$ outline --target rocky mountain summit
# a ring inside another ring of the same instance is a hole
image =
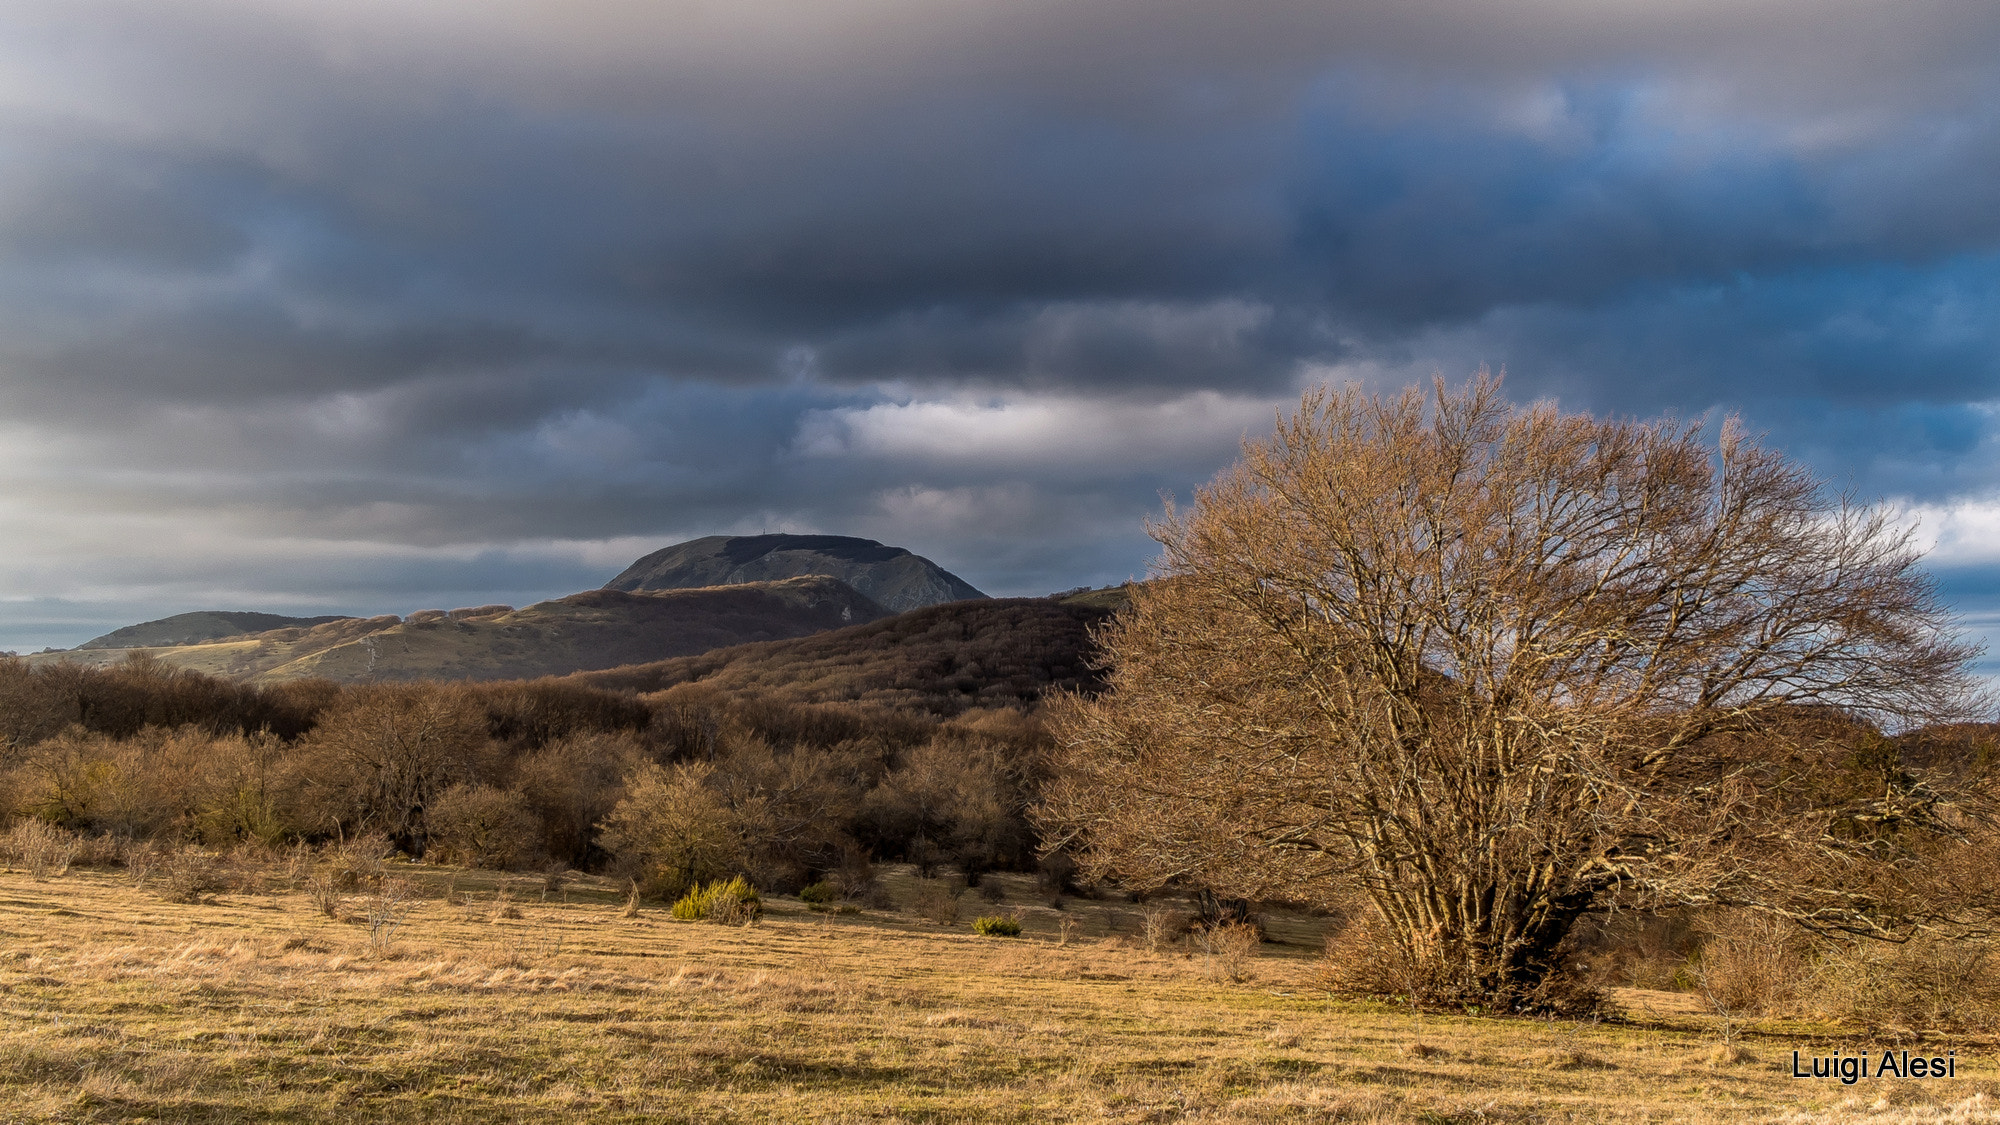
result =
[[[861,538],[830,535],[769,534],[754,536],[710,536],[678,544],[646,555],[606,584],[604,589],[628,592],[671,590],[781,580],[813,574],[837,578],[887,609],[898,612],[956,601],[985,598],[985,594],[929,560],[904,549]]]

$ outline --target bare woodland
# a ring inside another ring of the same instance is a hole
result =
[[[17,817],[92,840],[93,855],[124,856],[158,845],[216,852],[379,840],[383,851],[476,867],[604,870],[670,900],[696,880],[744,874],[768,891],[792,891],[838,872],[863,882],[873,859],[949,864],[971,879],[986,870],[1033,867],[1036,858],[1025,811],[1040,780],[1046,739],[1031,713],[961,706],[947,717],[913,707],[785,701],[685,683],[644,697],[571,682],[340,685],[311,679],[263,687],[237,685],[142,659],[103,669],[0,659],[0,822]],[[898,664],[906,695],[922,697],[931,672]],[[852,694],[848,686],[821,682],[831,694]],[[940,688],[940,700],[965,694]]]
[[[1814,930],[1901,940],[1915,934],[1977,935],[1990,923],[1994,817],[1991,745],[1966,668],[1977,650],[1958,638],[1907,533],[1880,511],[1854,505],[1729,421],[1711,445],[1697,424],[1611,420],[1507,403],[1486,378],[1382,399],[1357,390],[1311,392],[1269,440],[1247,444],[1241,461],[1151,529],[1165,551],[1157,576],[1104,634],[1109,690],[1054,704],[1060,772],[1038,814],[1045,847],[1074,849],[1088,873],[1141,886],[1190,884],[1347,911],[1420,1002],[1513,1011],[1572,1009],[1590,1002],[1566,969],[1566,942],[1586,915],[1681,905],[1750,907]]]

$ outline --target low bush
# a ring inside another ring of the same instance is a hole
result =
[[[1719,1014],[1778,1014],[1794,1010],[1795,1003],[1809,990],[1810,950],[1804,931],[1787,920],[1748,911],[1717,911],[1702,918],[1697,927],[1704,941],[1688,968],[1696,989]]]
[[[1248,963],[1259,951],[1263,936],[1257,926],[1245,922],[1227,922],[1197,931],[1197,938],[1207,962],[1208,970],[1213,977],[1234,983],[1246,980]]]
[[[308,877],[305,883],[308,899],[319,912],[329,919],[338,919],[344,898],[339,880],[331,872],[319,872]]]
[[[184,904],[197,904],[226,885],[220,865],[214,857],[194,847],[183,846],[168,854],[156,866],[153,878],[157,891],[166,901]]]
[[[806,904],[823,906],[833,903],[840,895],[839,891],[831,884],[823,880],[807,886],[800,890],[799,897]]]
[[[349,838],[328,846],[323,850],[322,863],[341,891],[350,891],[379,886],[386,873],[384,861],[394,850],[391,841],[379,832]]]
[[[670,913],[675,919],[745,925],[755,921],[761,912],[761,903],[756,889],[739,875],[725,881],[719,881],[696,887],[673,904]]]
[[[1154,906],[1143,912],[1141,924],[1141,937],[1143,945],[1151,952],[1160,953],[1169,951],[1173,945],[1188,933],[1194,922],[1193,916],[1186,912],[1162,906]]]
[[[670,769],[649,762],[627,779],[627,791],[602,826],[601,843],[619,860],[622,871],[635,875],[648,895],[671,901],[743,868],[744,844],[735,816],[725,799],[709,785],[716,772],[711,763],[684,763]]]
[[[8,865],[22,867],[33,879],[40,880],[65,874],[82,846],[82,838],[76,833],[38,819],[25,819],[16,822],[4,838],[0,838],[0,852],[4,852]]]
[[[1332,992],[1382,999],[1405,999],[1420,992],[1429,983],[1394,938],[1392,933],[1374,910],[1364,907],[1350,910],[1328,933],[1318,975],[1320,985]]]
[[[955,924],[959,917],[961,901],[965,888],[938,880],[929,880],[921,882],[914,904],[914,909],[920,916],[938,924],[947,926]]]
[[[378,955],[388,951],[396,933],[406,921],[417,905],[412,885],[402,880],[384,879],[366,900],[363,915],[369,931],[369,949]]]
[[[1022,931],[1022,926],[1019,920],[1010,916],[996,916],[977,917],[972,924],[973,931],[983,936],[1018,937]]]
[[[1899,944],[1864,940],[1823,943],[1811,964],[1807,984],[1795,992],[1791,1007],[1798,1012],[1865,1028],[1957,1029],[1988,1032],[2000,1026],[2000,965],[1984,941],[1923,937]]]

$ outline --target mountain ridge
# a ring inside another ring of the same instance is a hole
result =
[[[258,683],[319,676],[342,682],[527,679],[639,663],[756,641],[790,638],[890,616],[888,611],[835,578],[815,575],[773,582],[651,592],[589,590],[518,609],[497,605],[462,611],[421,611],[405,617],[343,618],[307,628],[293,627],[188,645],[79,650],[26,657],[31,665],[68,661],[103,666],[137,655],[229,679]]]
[[[121,649],[144,647],[168,647],[199,643],[287,628],[308,628],[342,620],[354,620],[350,615],[290,616],[259,612],[215,610],[189,612],[123,627],[81,643],[77,650]]]

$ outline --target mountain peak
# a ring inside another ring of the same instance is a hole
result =
[[[604,589],[631,592],[677,589],[777,580],[816,574],[839,579],[885,607],[898,611],[987,596],[931,561],[902,548],[855,536],[767,534],[751,536],[709,536],[670,546],[645,556],[607,583]]]

